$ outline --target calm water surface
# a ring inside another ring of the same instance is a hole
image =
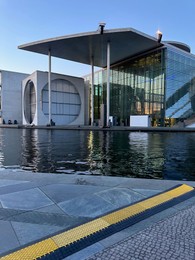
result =
[[[0,129],[0,167],[10,166],[14,165],[23,169],[38,172],[50,172],[72,174],[82,174],[105,175],[134,177],[149,178],[195,180],[195,133],[150,133],[128,132],[105,132],[77,131],[22,129]]]

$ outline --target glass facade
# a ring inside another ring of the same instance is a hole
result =
[[[110,114],[116,118],[116,125],[129,125],[129,115],[150,115],[153,121],[160,118],[164,116],[163,106],[164,102],[164,75],[165,71],[164,58],[164,50],[160,50],[141,57],[140,57],[116,67],[112,68],[111,75],[111,90],[110,94],[111,98],[110,103]]]
[[[195,111],[195,59],[194,55],[189,54],[189,53],[170,48],[167,48],[166,51],[166,106],[166,112],[165,117],[174,119],[176,122],[185,120],[193,115]]]
[[[113,116],[113,125],[129,125],[129,121],[130,115],[150,115],[152,126],[170,126],[189,117],[194,113],[195,107],[195,57],[191,54],[169,45],[166,45],[161,48],[139,56],[111,67],[110,80],[110,115]],[[94,117],[97,122],[100,117],[100,110],[101,104],[106,104],[106,70],[102,70],[95,73],[94,80]],[[90,81],[90,75],[85,79]]]
[[[0,71],[0,112],[2,109],[2,75]]]

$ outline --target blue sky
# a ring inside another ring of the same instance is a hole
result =
[[[163,40],[171,40],[184,42],[190,46],[193,54],[195,54],[195,0],[111,0],[12,0],[0,0],[0,30],[1,34],[0,43],[0,69],[20,72],[31,73],[36,70],[48,70],[48,57],[46,56],[17,49],[17,46],[29,42],[59,36],[83,32],[93,31],[97,30],[99,22],[104,21],[107,29],[122,28],[131,27],[150,35],[154,36],[158,28],[163,32]],[[90,73],[90,68],[89,66],[60,59],[52,58],[52,71],[65,74],[80,76]]]

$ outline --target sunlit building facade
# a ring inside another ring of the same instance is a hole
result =
[[[84,99],[87,95],[83,78],[74,77],[70,76],[53,73],[51,75],[51,101],[52,120],[53,124],[60,125],[84,125],[87,120],[86,117],[87,113],[86,112],[87,100]],[[36,71],[22,81],[22,125],[47,125],[48,123],[49,106],[48,87],[48,72]]]
[[[1,71],[0,76],[0,121],[13,120],[25,125],[50,125],[54,123],[58,125],[91,125],[108,126],[112,125],[119,126],[132,126],[130,118],[148,118],[148,126],[184,126],[195,125],[195,56],[191,54],[189,46],[183,43],[162,41],[162,34],[159,30],[156,38],[131,28],[104,30],[105,24],[101,22],[99,29],[93,32],[89,32],[72,35],[57,37],[20,45],[19,49],[33,52],[48,55],[48,72],[36,72],[30,75],[24,74],[11,74]],[[59,74],[51,72],[51,57],[55,57],[86,64],[91,66],[91,74],[81,78]],[[95,67],[102,68],[94,73]],[[14,103],[9,101],[14,99]]]
[[[113,118],[113,125],[130,125],[129,121],[130,115],[150,115],[152,126],[172,126],[191,118],[195,112],[195,56],[190,53],[189,47],[184,44],[173,42],[166,42],[160,47],[127,59],[117,64],[111,66],[110,77],[110,114]],[[98,124],[101,112],[101,105],[106,103],[106,77],[107,71],[104,69],[95,73],[94,80],[94,121]],[[91,74],[85,77],[85,82],[91,83]]]
[[[22,106],[21,108],[22,98],[21,92],[22,84],[22,80],[24,80],[29,74],[22,73],[10,71],[0,70],[0,124],[4,123],[7,124],[12,124],[16,123],[18,124],[22,124]]]

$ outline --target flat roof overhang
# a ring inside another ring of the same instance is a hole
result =
[[[17,48],[24,50],[42,54],[48,55],[49,49],[51,52],[51,56],[68,60],[78,62],[85,64],[92,64],[92,56],[93,58],[93,65],[99,67],[106,67],[107,63],[107,43],[110,42],[110,63],[111,65],[136,55],[163,45],[159,43],[155,37],[152,37],[131,28],[126,28],[124,29],[120,29],[104,30],[102,35],[99,30],[92,32],[70,35],[60,37],[52,38],[21,45]]]

